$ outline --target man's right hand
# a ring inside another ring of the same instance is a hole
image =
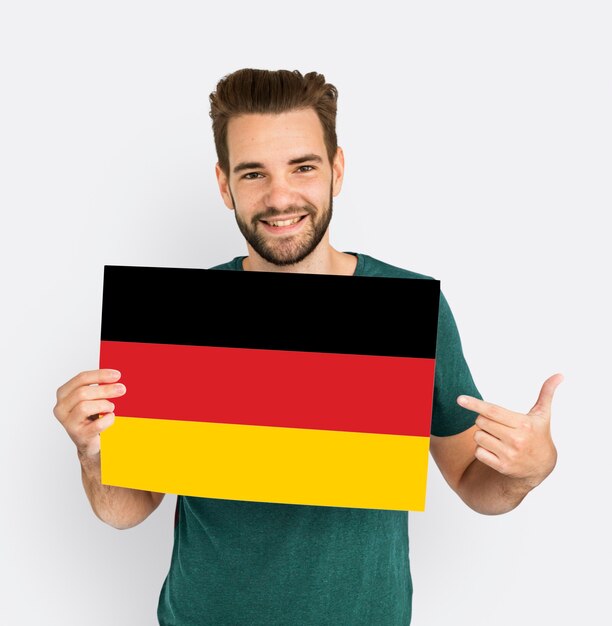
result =
[[[126,391],[125,385],[118,383],[121,375],[117,370],[107,369],[98,369],[79,373],[57,389],[57,402],[53,410],[54,415],[66,430],[68,434],[76,445],[79,457],[89,459],[98,456],[100,451],[100,433],[114,423],[114,404],[108,399],[122,396]]]
[[[125,386],[118,383],[121,373],[111,369],[83,371],[57,389],[57,402],[53,411],[55,416],[64,427],[76,446],[81,467],[83,486],[93,510],[102,521],[118,529],[130,528],[143,521],[162,501],[164,494],[160,493],[101,484],[100,433],[114,423],[114,404],[108,399],[120,396],[127,392]]]

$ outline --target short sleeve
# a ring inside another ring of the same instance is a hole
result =
[[[473,379],[463,353],[460,337],[452,312],[444,295],[440,291],[440,304],[439,308],[433,404],[431,434],[435,436],[448,436],[460,433],[474,425],[477,413],[466,409],[457,404],[456,397],[462,394],[469,395],[482,399]]]

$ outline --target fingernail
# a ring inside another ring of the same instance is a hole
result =
[[[118,370],[114,370],[114,369],[110,371],[110,376],[115,379],[119,378],[121,375],[121,374]]]
[[[457,399],[457,401],[460,405],[465,406],[468,404],[468,398],[465,396],[459,396]]]

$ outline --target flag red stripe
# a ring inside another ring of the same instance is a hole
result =
[[[116,415],[181,420],[418,436],[429,436],[435,363],[433,359],[346,354],[125,342],[101,341],[100,367],[119,369],[128,392],[123,396],[113,399]]]

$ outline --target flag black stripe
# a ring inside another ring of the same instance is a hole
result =
[[[190,345],[427,358],[435,358],[440,285],[439,280],[360,276],[348,276],[271,272],[239,272],[231,270],[126,266],[105,266],[101,340]]]

